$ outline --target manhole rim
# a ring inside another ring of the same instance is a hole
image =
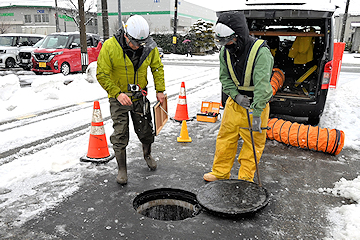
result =
[[[137,213],[143,216],[153,220],[166,221],[180,221],[178,220],[165,220],[153,218],[144,215],[137,211],[140,207],[150,201],[159,200],[165,200],[169,199],[181,201],[185,202],[189,204],[192,204],[195,210],[192,216],[179,220],[183,220],[195,217],[200,214],[203,210],[202,206],[198,202],[195,194],[192,192],[186,190],[173,188],[156,188],[154,189],[146,190],[140,193],[134,198],[133,203],[133,207]],[[164,192],[168,193],[170,195],[164,195]]]

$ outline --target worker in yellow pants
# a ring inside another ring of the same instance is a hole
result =
[[[222,91],[229,97],[225,105],[223,117],[217,139],[212,172],[204,174],[203,179],[210,182],[222,179],[229,179],[231,169],[233,165],[240,136],[244,141],[238,160],[241,165],[237,178],[249,181],[253,181],[256,166],[249,127],[252,129],[257,159],[260,159],[265,146],[266,138],[266,132],[261,129],[267,126],[269,115],[269,101],[273,93],[270,81],[274,61],[269,48],[264,40],[249,36],[249,31],[244,13],[238,12],[225,12],[220,15],[215,26],[215,41],[220,49],[219,59],[220,63],[220,70],[219,79],[222,85]],[[248,120],[248,109],[252,110]]]
[[[251,139],[249,130],[243,128],[248,128],[246,109],[239,105],[230,98],[228,98],[226,104],[221,126],[217,137],[216,148],[211,175],[215,176],[218,179],[229,179],[230,175],[230,171],[233,165],[238,145],[238,141],[241,136],[244,141],[237,161],[241,164],[238,175],[239,179],[245,180],[253,182],[254,174],[256,170],[256,166],[254,158]],[[259,161],[264,150],[266,139],[266,132],[265,130],[261,132],[253,132],[255,147],[258,161]],[[269,114],[269,103],[261,114],[261,127],[267,127],[267,125]],[[250,122],[252,122],[252,114],[250,114]]]

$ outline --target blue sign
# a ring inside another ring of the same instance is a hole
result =
[[[46,11],[42,10],[37,10],[37,13],[44,13]]]

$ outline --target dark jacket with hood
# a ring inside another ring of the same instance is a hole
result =
[[[125,42],[123,30],[119,30],[117,34],[111,38],[105,41],[99,54],[97,61],[97,78],[99,83],[107,92],[109,98],[117,98],[120,92],[129,92],[127,88],[128,84],[138,84],[144,90],[148,83],[147,76],[147,68],[150,66],[153,75],[155,88],[157,92],[161,92],[165,91],[163,64],[162,64],[157,46],[154,40],[150,37],[148,38],[144,47],[135,51],[130,48]]]
[[[234,99],[238,93],[252,97],[252,102],[250,107],[254,110],[254,116],[260,116],[262,111],[272,96],[272,88],[270,84],[270,79],[273,66],[273,58],[269,49],[265,43],[261,45],[256,55],[253,67],[251,81],[251,86],[255,86],[255,90],[250,92],[246,91],[240,91],[232,79],[229,70],[227,63],[226,50],[230,53],[231,64],[237,79],[241,85],[244,81],[245,73],[246,68],[250,51],[253,45],[257,40],[257,39],[249,35],[249,31],[244,14],[239,12],[228,12],[220,15],[217,22],[226,25],[232,29],[237,36],[236,44],[227,45],[220,50],[220,79],[224,92],[232,98]]]

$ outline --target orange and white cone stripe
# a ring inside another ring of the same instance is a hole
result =
[[[99,102],[95,100],[94,105],[91,127],[89,142],[87,155],[79,159],[85,162],[93,162],[102,163],[107,162],[114,158],[114,154],[111,155],[109,152],[106,138],[104,126]]]
[[[174,120],[178,121],[189,120],[187,106],[186,93],[185,88],[185,84],[186,83],[182,82],[179,94],[178,102],[176,111],[175,115]]]

